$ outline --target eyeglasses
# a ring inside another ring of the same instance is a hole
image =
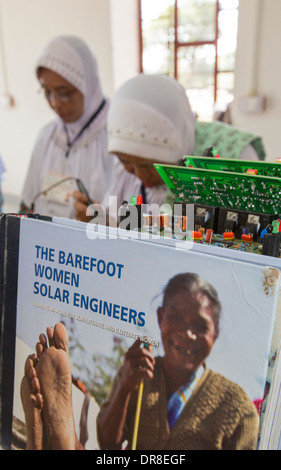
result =
[[[70,101],[73,94],[77,92],[77,90],[75,89],[69,91],[61,92],[53,91],[40,87],[39,92],[40,92],[44,93],[45,97],[48,101],[52,103],[53,102],[56,100],[58,100],[63,103],[66,103]]]

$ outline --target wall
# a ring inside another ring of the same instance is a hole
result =
[[[112,52],[113,81],[115,90],[125,81],[138,73],[139,65],[139,54],[138,31],[138,15],[137,0],[110,0],[111,22]]]
[[[233,123],[240,128],[248,130],[263,136],[268,161],[274,161],[277,156],[281,156],[280,138],[281,120],[281,58],[280,54],[281,34],[280,22],[281,12],[281,2],[274,0],[240,0],[239,18],[238,39],[236,59],[235,94],[235,99],[232,111]],[[266,97],[266,110],[261,113],[241,113],[239,105],[239,98],[246,96],[253,92]]]

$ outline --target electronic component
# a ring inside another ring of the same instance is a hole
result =
[[[213,234],[213,230],[211,229],[207,229],[205,237],[205,243],[211,243],[212,241]]]
[[[278,257],[280,256],[280,249],[281,233],[276,233],[270,232],[272,233],[265,233],[262,248],[262,254],[265,255],[269,256]]]
[[[144,218],[148,213],[148,204],[143,204],[142,194],[137,196],[132,195],[129,204],[128,201],[123,201],[119,209],[119,227],[126,230],[132,230],[139,229],[143,226],[144,222]]]
[[[253,212],[243,211],[235,209],[224,208],[220,208],[219,211],[217,229],[217,233],[222,233],[227,230],[235,232],[235,238],[241,239],[243,233],[252,235],[255,242],[260,237],[263,230],[273,221],[278,218],[278,214],[266,214]]]
[[[281,177],[281,167],[280,163],[276,162],[249,161],[232,159],[213,158],[192,156],[184,156],[182,160],[187,167],[199,168],[207,170],[211,170],[232,172],[257,175],[264,176]]]
[[[177,166],[160,164],[154,164],[155,169],[174,196],[174,201],[172,225],[169,221],[170,232],[165,231],[164,236],[169,236],[187,239],[192,239],[197,242],[212,244],[242,251],[261,252],[270,256],[280,256],[281,222],[281,166],[279,162],[269,162],[234,160],[217,158],[209,158],[217,156],[212,151],[210,155],[202,157],[184,156]],[[194,210],[190,209],[193,204]],[[161,225],[167,227],[166,223]]]
[[[192,214],[192,221],[195,230],[198,230],[200,228],[211,229],[216,232],[218,223],[219,212],[219,208],[212,206],[200,204],[194,204],[194,214]],[[177,210],[183,217],[187,216],[187,217],[191,215],[187,213],[187,208],[189,211],[189,205],[185,203],[181,203],[177,202],[174,206],[175,210],[175,205],[177,206]],[[175,211],[173,213],[174,221],[178,220]],[[189,226],[191,229],[191,219]]]
[[[154,166],[170,190],[175,196],[175,202],[181,202],[231,208],[252,212],[256,212],[268,214],[276,214],[281,213],[281,178],[223,171],[209,170],[194,168],[155,164]]]

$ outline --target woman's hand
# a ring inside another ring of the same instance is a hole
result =
[[[88,199],[86,195],[81,192],[77,190],[72,193],[73,199],[74,197],[75,218],[77,220],[85,222],[89,222],[90,221],[92,217],[86,215],[87,210],[88,206]]]
[[[123,432],[126,419],[131,392],[137,389],[141,383],[141,379],[145,377],[149,379],[153,378],[155,360],[151,351],[151,346],[147,349],[143,347],[143,343],[138,339],[129,349],[125,355],[121,377],[117,387],[113,396],[107,407],[102,410],[99,415],[98,420],[99,438],[102,448],[107,449],[115,449],[120,448],[123,437]]]
[[[147,348],[143,347],[143,343],[137,340],[128,350],[124,358],[124,364],[121,379],[120,386],[128,392],[132,392],[133,390],[137,389],[139,385],[142,378],[152,379],[153,377],[155,360],[152,353],[152,347]]]

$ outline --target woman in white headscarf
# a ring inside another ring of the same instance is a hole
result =
[[[153,166],[155,162],[175,165],[185,154],[191,154],[194,148],[195,132],[195,118],[192,112],[183,87],[174,79],[160,75],[145,75],[141,74],[125,83],[115,94],[111,103],[108,116],[108,151],[115,156],[112,183],[103,202],[110,213],[111,219],[114,219],[114,205],[118,210],[123,200],[130,201],[131,196],[141,194],[143,198],[143,203],[162,205],[165,200],[168,191],[167,187]]]
[[[43,128],[38,137],[33,152],[22,195],[22,210],[32,210],[43,215],[80,218],[74,207],[73,191],[78,190],[77,181],[82,183],[88,194],[90,200],[102,200],[107,188],[113,162],[107,153],[107,145],[106,122],[109,103],[103,95],[98,74],[97,62],[89,47],[79,38],[68,36],[63,36],[52,39],[43,50],[36,64],[36,74],[49,105],[59,117]]]
[[[116,200],[107,196],[117,196],[117,211],[123,201],[130,201],[131,196],[143,195],[147,204],[156,204],[160,207],[164,202],[171,205],[173,201],[168,194],[168,189],[155,169],[152,163],[162,163],[175,166],[184,155],[203,155],[205,150],[210,147],[216,147],[227,158],[237,158],[250,160],[259,158],[257,150],[260,149],[260,158],[264,159],[264,154],[261,139],[253,135],[220,123],[211,123],[210,129],[205,126],[200,128],[192,111],[184,89],[175,79],[159,75],[142,75],[142,74],[124,83],[113,97],[108,114],[108,152],[117,155],[118,160],[115,164],[115,176],[112,180],[112,184],[104,201],[104,205],[109,207],[111,218],[119,219],[114,216],[114,208]]]

